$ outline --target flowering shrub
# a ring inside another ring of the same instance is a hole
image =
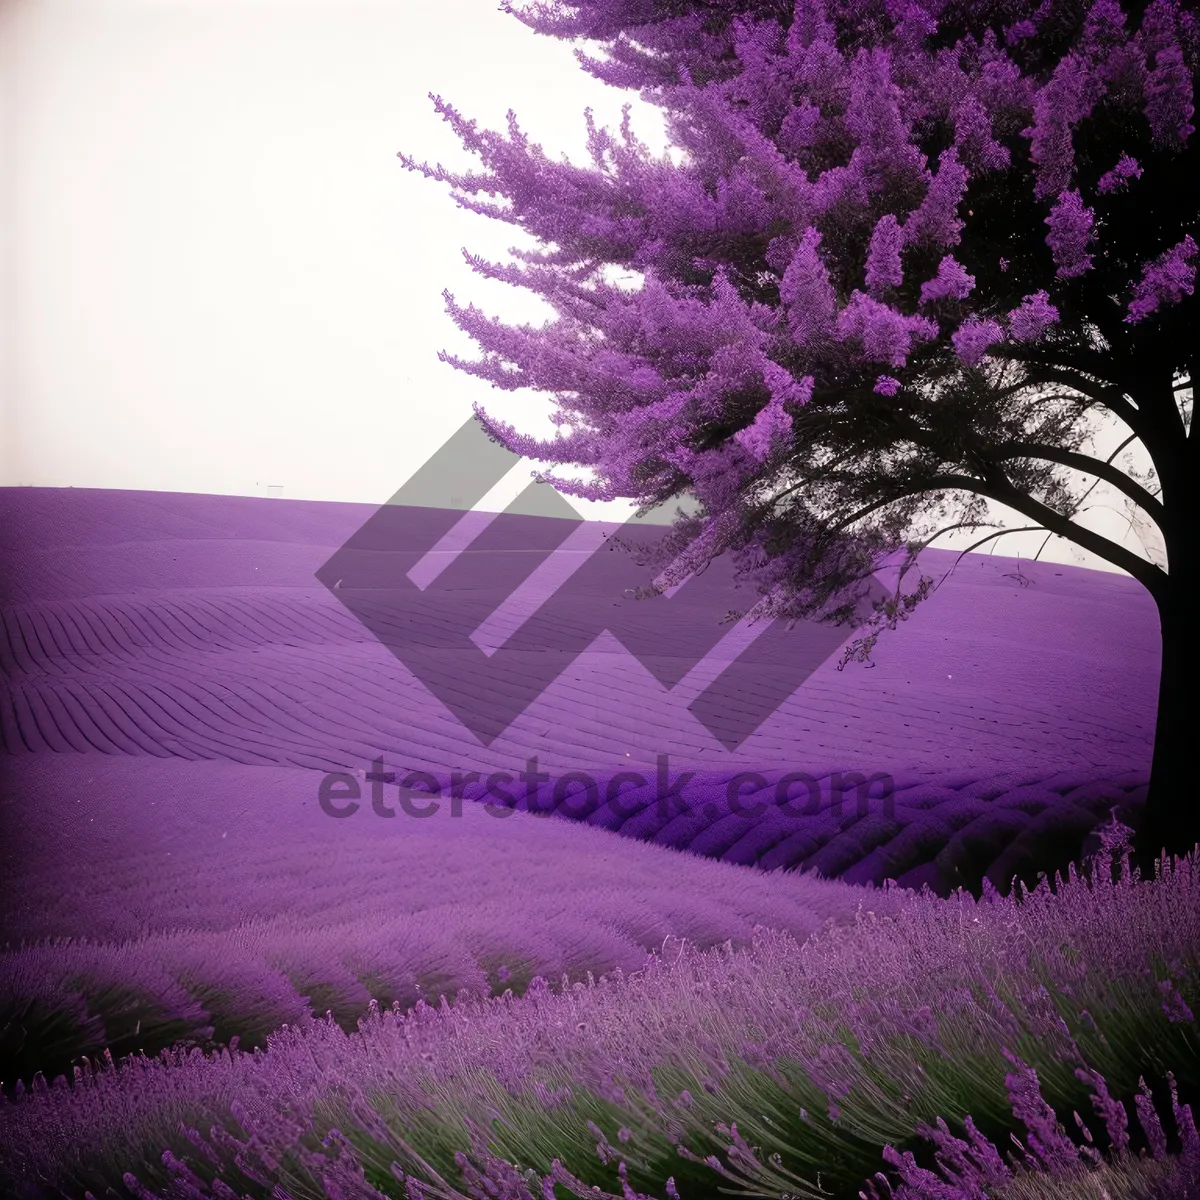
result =
[[[1010,1152],[1007,1163],[967,1117],[966,1126],[971,1142],[954,1137],[940,1118],[935,1129],[920,1125],[919,1132],[938,1146],[938,1174],[919,1167],[911,1153],[900,1155],[891,1146],[885,1147],[884,1158],[896,1169],[903,1183],[895,1187],[881,1171],[859,1195],[865,1200],[1038,1200],[1042,1197],[1104,1196],[1111,1190],[1131,1200],[1186,1200],[1200,1189],[1200,1137],[1190,1105],[1180,1105],[1174,1078],[1168,1071],[1174,1120],[1182,1143],[1182,1152],[1176,1161],[1166,1162],[1166,1136],[1144,1079],[1139,1079],[1138,1113],[1149,1143],[1151,1169],[1147,1169],[1146,1151],[1137,1160],[1129,1157],[1125,1110],[1109,1096],[1102,1077],[1092,1072],[1093,1102],[1108,1123],[1114,1149],[1108,1164],[1092,1146],[1092,1133],[1076,1111],[1075,1120],[1087,1144],[1079,1148],[1069,1139],[1040,1094],[1036,1073],[1014,1059],[1016,1073],[1006,1078],[1015,1112],[1027,1126],[1028,1152],[1014,1136],[1020,1161]]]
[[[862,906],[853,925],[831,928],[801,944],[785,933],[759,928],[749,949],[700,950],[671,942],[641,970],[551,989],[539,978],[524,993],[371,1014],[349,1035],[329,1020],[279,1030],[264,1053],[179,1051],[76,1073],[75,1084],[37,1085],[0,1107],[0,1166],[6,1175],[81,1196],[136,1175],[152,1193],[171,1197],[169,1176],[189,1172],[232,1188],[282,1186],[287,1195],[310,1195],[324,1172],[345,1195],[372,1195],[348,1180],[397,1196],[398,1172],[414,1180],[409,1195],[450,1195],[439,1181],[461,1174],[460,1152],[480,1175],[503,1173],[489,1158],[560,1177],[653,1191],[670,1176],[682,1197],[713,1194],[713,1170],[751,1191],[817,1196],[817,1177],[843,1195],[876,1170],[883,1146],[911,1147],[922,1122],[976,1120],[983,1131],[1006,1129],[1012,1111],[1030,1126],[1029,1150],[1062,1168],[1070,1156],[1044,1105],[1077,1105],[1086,1085],[1117,1149],[1125,1134],[1108,1096],[1128,1095],[1147,1063],[1169,1064],[1192,1084],[1197,1075],[1194,1037],[1200,870],[1191,858],[1170,865],[1155,883],[1099,870],[1005,897],[906,895],[896,914],[882,917]]]
[[[343,1028],[353,1029],[372,1001],[409,1009],[420,999],[436,1004],[440,994],[522,991],[532,977],[581,979],[619,967],[632,972],[671,934],[703,948],[731,941],[745,946],[759,923],[788,931],[801,941],[831,921],[852,922],[862,889],[791,873],[773,875],[633,841],[614,848],[612,834],[580,823],[538,820],[522,812],[497,821],[469,802],[461,819],[413,824],[401,839],[341,834],[341,853],[354,869],[331,868],[324,825],[285,844],[238,844],[222,857],[178,850],[172,858],[133,855],[107,864],[108,891],[96,890],[71,918],[72,939],[37,937],[0,952],[0,1078],[7,1085],[40,1069],[56,1075],[82,1054],[151,1052],[182,1042],[205,1047],[237,1036],[250,1049],[284,1024],[299,1025],[330,1010]],[[57,898],[53,876],[27,885],[29,895]],[[897,911],[902,893],[875,894],[879,911]]]

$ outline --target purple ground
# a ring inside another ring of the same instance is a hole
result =
[[[368,770],[377,756],[398,776],[425,769],[447,784],[449,771],[519,771],[533,754],[548,774],[588,770],[603,785],[619,769],[655,779],[658,756],[669,755],[670,772],[695,771],[685,811],[659,812],[649,793],[629,792],[623,817],[600,800],[582,818],[631,835],[741,863],[818,869],[857,884],[889,877],[942,890],[986,873],[1002,888],[1056,838],[1066,859],[1076,855],[1088,830],[1118,802],[1129,815],[1144,792],[1152,743],[1159,651],[1154,605],[1133,580],[1111,574],[982,555],[969,555],[905,626],[880,638],[873,669],[828,658],[732,752],[688,710],[696,689],[668,690],[660,680],[674,650],[666,637],[661,660],[634,659],[612,635],[602,635],[485,748],[314,576],[375,510],[366,505],[79,489],[2,489],[0,493],[4,688],[0,695],[4,863],[14,895],[33,880],[75,874],[83,860],[102,881],[101,864],[130,849],[201,843],[225,833],[245,845],[304,827],[317,837],[374,822],[364,781],[362,807],[350,821],[332,821],[316,808],[321,772]],[[821,792],[816,816],[782,816],[767,789],[768,811],[757,817],[730,815],[725,799],[727,780],[740,771],[811,773]],[[890,774],[896,782],[891,816],[874,797],[864,818],[840,823],[831,813],[833,771]],[[512,582],[485,573],[469,584],[470,603],[454,612],[491,611]],[[205,796],[206,762],[224,790],[246,796],[231,831],[227,804],[218,821]],[[785,677],[787,645],[768,636],[759,643],[764,680]],[[177,766],[191,801],[157,802],[163,779]],[[939,580],[957,556],[927,551],[922,566]],[[64,924],[41,932],[82,933],[59,906]]]

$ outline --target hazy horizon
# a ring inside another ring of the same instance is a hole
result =
[[[0,299],[4,392],[0,486],[62,486],[269,496],[382,504],[466,420],[477,401],[531,433],[553,436],[548,395],[501,391],[438,360],[438,350],[472,361],[480,349],[446,314],[442,290],[508,323],[544,323],[555,311],[530,293],[473,274],[461,250],[506,262],[508,247],[539,245],[519,228],[458,209],[448,187],[403,168],[396,152],[458,171],[481,169],[432,107],[431,91],[486,129],[503,131],[508,108],[548,156],[588,166],[584,109],[592,107],[597,124],[617,132],[623,103],[632,104],[634,133],[657,155],[666,151],[662,114],[632,93],[605,86],[579,67],[570,44],[536,34],[485,0],[443,0],[431,5],[326,0],[300,5],[269,0],[90,0],[17,0],[0,10],[4,183],[0,203],[7,288]],[[1121,512],[1097,506],[1083,520],[1136,551],[1140,544]],[[1068,544],[1052,538],[1042,558],[1114,569]],[[997,552],[1033,556],[1045,534],[998,538]],[[631,504],[570,501],[584,516],[615,519]],[[937,544],[962,549],[980,536],[958,531]],[[1097,442],[1103,455],[1121,436],[1114,425]],[[593,57],[605,57],[599,45],[579,43]]]

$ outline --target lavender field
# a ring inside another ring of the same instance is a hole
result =
[[[918,1125],[966,1119],[1000,1147],[1024,1128],[1063,1171],[1076,1161],[1035,1100],[1037,1083],[1058,1113],[1094,1115],[1100,1145],[1125,1137],[1104,1086],[1128,1100],[1134,1146],[1155,1152],[1125,1166],[1152,1174],[1164,1148],[1196,1154],[1188,1107],[1197,1080],[1197,880],[1190,860],[1159,883],[1074,879],[1112,816],[1136,829],[1149,772],[1159,655],[1154,605],[1130,578],[985,555],[923,554],[922,569],[945,583],[866,663],[794,664],[812,645],[771,630],[738,657],[729,696],[775,688],[779,705],[740,741],[715,734],[681,665],[698,656],[677,631],[635,657],[624,610],[485,746],[355,614],[370,603],[371,555],[318,577],[373,512],[363,505],[76,489],[0,489],[3,846],[0,996],[0,1166],[7,1195],[312,1196],[609,1195],[820,1194],[856,1196],[890,1144],[933,1165]],[[450,621],[492,611],[512,589],[513,555],[498,533],[462,577],[448,572],[431,600]],[[556,636],[534,625],[512,661],[461,702],[478,705],[523,685],[525,668]],[[484,790],[489,773],[515,774],[536,758],[538,777],[507,802]],[[563,539],[553,517],[533,517],[522,538]],[[622,605],[585,583],[578,604]],[[1024,894],[1057,870],[1074,882]],[[796,804],[776,785],[804,772]],[[989,1187],[1008,1170],[991,1151]],[[716,574],[708,598],[733,585]]]

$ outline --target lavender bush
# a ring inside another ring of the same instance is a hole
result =
[[[66,924],[52,878],[27,880],[28,911],[8,926],[26,934],[0,953],[0,1082],[67,1070],[79,1055],[151,1053],[181,1042],[207,1047],[237,1036],[248,1049],[261,1044],[283,1024],[296,1025],[331,1011],[344,1029],[353,1030],[373,999],[384,1009],[460,993],[521,992],[533,977],[582,979],[614,970],[635,971],[669,935],[702,947],[748,944],[756,924],[786,930],[801,941],[831,921],[850,922],[864,893],[881,913],[898,911],[902,895],[792,874],[768,874],[635,842],[616,847],[606,831],[517,813],[498,822],[470,803],[460,820],[433,828],[417,825],[400,840],[343,835],[342,853],[355,864],[352,872],[328,870],[327,830],[322,826],[287,845],[243,845],[220,859],[179,849],[172,859],[137,854],[110,864],[106,890],[92,892],[70,922],[75,938],[36,936]]]
[[[75,1085],[38,1086],[3,1106],[3,1169],[10,1179],[37,1181],[71,1196],[100,1192],[133,1173],[149,1188],[166,1188],[171,1170],[148,1167],[168,1153],[202,1178],[258,1194],[319,1195],[321,1172],[365,1172],[365,1186],[400,1196],[395,1169],[436,1190],[461,1172],[460,1152],[483,1171],[488,1155],[545,1176],[556,1158],[568,1175],[620,1190],[619,1163],[632,1188],[653,1190],[672,1177],[681,1196],[712,1195],[715,1171],[751,1194],[821,1195],[817,1185],[843,1195],[877,1169],[882,1146],[912,1147],[920,1124],[973,1118],[988,1136],[1000,1135],[1015,1114],[1045,1119],[1042,1095],[1060,1110],[1095,1094],[1116,1145],[1123,1135],[1107,1096],[1130,1096],[1142,1074],[1197,1079],[1195,1024],[1200,870],[1189,858],[1170,865],[1154,883],[1132,872],[1063,879],[1006,897],[906,895],[896,915],[881,917],[863,907],[852,926],[832,927],[802,943],[780,931],[758,929],[750,948],[701,951],[685,943],[667,946],[640,971],[551,988],[540,978],[525,993],[370,1014],[352,1034],[326,1019],[276,1032],[265,1053],[180,1051],[76,1073]],[[1067,1150],[1037,1126],[1038,1145]]]
[[[1014,1136],[1017,1154],[1009,1153],[1006,1161],[968,1118],[965,1123],[970,1143],[954,1137],[940,1118],[936,1130],[923,1125],[918,1131],[938,1146],[938,1173],[919,1167],[911,1153],[902,1155],[885,1146],[884,1156],[897,1170],[902,1182],[895,1188],[882,1171],[858,1194],[869,1200],[917,1200],[1036,1200],[1044,1196],[1112,1198],[1112,1193],[1131,1200],[1184,1200],[1200,1189],[1200,1139],[1190,1105],[1180,1105],[1174,1077],[1168,1072],[1174,1123],[1183,1149],[1175,1161],[1166,1161],[1166,1135],[1144,1079],[1140,1080],[1136,1108],[1150,1148],[1133,1159],[1128,1152],[1127,1113],[1109,1094],[1103,1079],[1097,1072],[1077,1071],[1094,1086],[1093,1104],[1107,1123],[1113,1149],[1108,1163],[1093,1147],[1092,1132],[1076,1111],[1072,1114],[1086,1144],[1079,1146],[1071,1141],[1040,1094],[1036,1072],[1014,1058],[1015,1073],[1006,1078],[1015,1113],[1027,1127],[1026,1147]]]

